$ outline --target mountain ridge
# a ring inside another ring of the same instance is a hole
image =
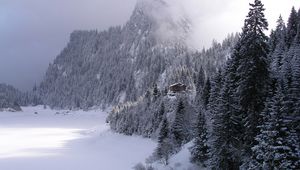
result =
[[[189,30],[186,28],[188,21],[182,22],[176,22],[166,15],[164,23],[156,19],[156,17],[151,15],[151,6],[147,0],[138,2],[134,11],[128,22],[123,26],[112,27],[105,31],[100,32],[96,31],[74,31],[70,36],[70,40],[68,44],[49,67],[43,80],[40,85],[34,93],[41,98],[44,103],[54,108],[82,108],[86,109],[95,106],[99,106],[106,107],[129,101],[135,101],[157,82],[162,89],[173,83],[180,82],[184,83],[194,89],[194,78],[201,65],[204,67],[208,74],[224,63],[227,54],[233,45],[235,40],[233,35],[227,39],[231,41],[226,47],[216,43],[212,48],[211,52],[207,51],[199,53],[189,48],[181,37],[187,38],[187,34],[180,34]],[[165,28],[172,28],[177,33],[176,36],[161,34],[161,29],[166,27],[163,25],[170,25]],[[154,1],[160,3],[165,1]],[[212,54],[215,49],[216,54]],[[210,59],[208,55],[213,55]]]

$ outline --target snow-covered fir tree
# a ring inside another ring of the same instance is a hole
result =
[[[160,124],[161,124],[162,121],[164,116],[165,116],[165,109],[164,102],[162,102],[160,107],[159,111],[158,111],[155,113],[153,121],[154,121],[153,124],[153,129],[158,129]]]
[[[219,93],[218,102],[216,106],[216,110],[214,115],[212,115],[213,119],[212,127],[213,129],[213,137],[211,146],[212,154],[211,161],[211,166],[215,168],[223,167],[225,169],[238,169],[239,165],[241,161],[242,147],[242,143],[241,143],[243,128],[241,124],[241,116],[238,111],[237,101],[235,95],[235,89],[236,85],[234,80],[235,76],[234,72],[231,70],[235,67],[232,66],[234,60],[230,60],[228,63],[228,66],[224,72],[224,80],[221,81],[223,85]]]
[[[297,33],[297,28],[299,23],[298,23],[299,21],[297,12],[295,8],[293,7],[290,14],[287,25],[287,33],[286,42],[288,47],[290,47],[292,44]]]
[[[283,62],[283,58],[287,48],[286,41],[286,27],[281,15],[277,21],[277,26],[275,31],[272,31],[269,42],[271,43],[269,43],[271,54],[270,52],[271,60],[271,68],[274,73],[277,73],[273,76],[277,76],[278,78],[282,76],[280,73],[281,73]]]
[[[288,139],[291,134],[288,125],[285,120],[284,115],[282,108],[282,102],[283,96],[282,91],[279,82],[274,96],[267,100],[265,109],[262,113],[263,119],[263,123],[260,127],[260,133],[257,135],[256,139],[258,143],[252,148],[253,152],[253,159],[250,163],[249,169],[299,169],[299,159],[293,145],[290,145],[291,141],[288,141]]]
[[[238,82],[237,93],[236,95],[239,101],[239,110],[243,115],[243,123],[245,126],[245,130],[243,134],[243,139],[247,149],[250,151],[251,146],[255,143],[254,139],[258,132],[258,127],[261,123],[260,114],[264,107],[265,98],[267,94],[267,84],[269,79],[268,60],[267,56],[269,51],[267,42],[268,38],[263,32],[268,29],[268,24],[265,18],[264,11],[264,6],[260,0],[255,0],[254,3],[250,4],[250,10],[245,20],[245,24],[242,31],[240,40],[238,44],[241,45],[237,48],[237,52],[233,54],[232,58],[239,58],[239,62],[237,70],[238,78]]]
[[[218,114],[218,108],[220,101],[220,93],[222,85],[222,76],[223,76],[221,71],[218,71],[214,76],[211,81],[211,87],[209,100],[208,105],[208,111],[210,115],[214,115],[213,116]]]
[[[206,121],[204,112],[202,109],[198,115],[198,117],[197,124],[195,128],[196,133],[195,134],[194,143],[192,147],[190,148],[191,156],[191,161],[201,166],[201,165],[205,167],[206,167],[207,161],[209,160],[209,156],[208,137]]]
[[[161,126],[158,138],[158,146],[156,149],[156,153],[155,153],[158,158],[158,159],[163,161],[165,165],[168,165],[168,162],[171,155],[173,151],[171,139],[170,141],[170,133],[169,124],[166,116],[165,115],[161,123]]]
[[[196,94],[196,103],[199,104],[200,104],[201,101],[202,103],[201,99],[203,92],[203,90],[205,82],[205,73],[202,66],[201,68],[200,66],[200,69],[197,75],[197,77],[195,77]]]
[[[202,99],[204,109],[207,109],[207,106],[209,102],[211,87],[210,80],[208,77],[203,88],[201,97]]]
[[[179,99],[179,100],[176,111],[175,116],[175,118],[171,128],[171,131],[172,137],[176,146],[176,147],[180,148],[185,141],[187,132],[184,126],[184,122],[185,120],[184,118],[186,113],[184,101],[181,99]]]

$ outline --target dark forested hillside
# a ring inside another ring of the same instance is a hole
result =
[[[42,99],[44,103],[56,108],[88,108],[96,105],[106,106],[121,103],[127,101],[135,101],[141,96],[156,82],[161,89],[175,82],[181,82],[187,84],[190,88],[194,88],[194,78],[201,66],[206,70],[207,74],[211,74],[218,67],[223,64],[231,48],[234,44],[237,36],[231,35],[222,45],[215,42],[212,48],[201,53],[197,53],[187,47],[184,42],[184,36],[189,29],[188,19],[184,19],[180,21],[173,22],[166,19],[162,21],[153,16],[154,10],[164,10],[164,4],[160,1],[139,1],[129,21],[123,27],[113,27],[106,31],[101,32],[93,31],[74,31],[70,37],[70,41],[67,46],[49,67],[43,81],[38,89],[38,93]],[[176,36],[161,36],[159,32],[162,24],[166,25],[171,28],[167,31],[177,32]]]
[[[24,103],[21,100],[23,96],[23,94],[19,91],[13,87],[9,85],[4,84],[0,84],[0,111],[3,109],[9,109],[13,111],[19,111],[21,110],[20,105]]]
[[[22,92],[10,85],[4,84],[0,84],[0,111],[3,109],[7,109],[13,111],[19,111],[21,110],[20,106],[37,105],[42,103],[41,99],[38,96],[36,92],[36,87],[33,88],[33,92]]]

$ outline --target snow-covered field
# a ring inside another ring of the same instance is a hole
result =
[[[22,112],[0,112],[0,170],[130,170],[136,164],[145,160],[153,151],[157,144],[149,139],[138,137],[126,136],[114,133],[109,130],[109,126],[105,122],[107,114],[99,110],[87,111],[57,111],[43,108],[41,105],[36,107],[24,107]]]

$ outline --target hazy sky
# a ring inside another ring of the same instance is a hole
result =
[[[30,90],[35,82],[39,83],[46,70],[48,65],[59,53],[66,45],[70,34],[73,30],[84,29],[95,29],[102,30],[114,25],[124,24],[129,17],[137,0],[0,0],[0,83],[6,83],[11,84],[22,90]],[[172,11],[175,15],[182,13],[193,18],[193,23],[195,23],[193,45],[199,48],[209,45],[213,39],[222,40],[228,33],[240,31],[249,8],[248,3],[254,0],[166,0],[172,2]],[[300,0],[262,0],[266,8],[266,15],[270,25],[273,29],[280,12],[286,21],[293,5],[298,8],[300,7]]]
[[[69,34],[74,30],[81,29],[97,29],[102,30],[107,28],[112,25],[116,25],[125,23],[133,9],[136,0],[0,0],[0,83],[6,83],[11,84],[22,90],[32,89],[34,82],[39,83],[49,64],[59,53],[66,45],[69,38]]]

